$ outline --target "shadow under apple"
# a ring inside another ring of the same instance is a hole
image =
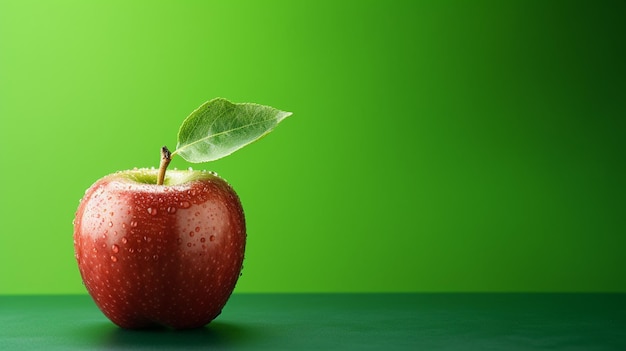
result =
[[[111,345],[120,346],[150,346],[151,349],[175,349],[212,348],[226,348],[240,346],[244,344],[248,344],[261,337],[260,333],[256,333],[250,327],[221,321],[214,321],[205,327],[187,330],[173,330],[164,328],[160,328],[141,330],[128,330],[120,328],[115,329],[110,335],[109,341]]]
[[[164,328],[157,328],[134,330],[122,329],[110,323],[95,326],[87,331],[83,330],[83,336],[89,334],[99,340],[96,345],[91,344],[97,349],[129,349],[138,350],[142,349],[159,350],[204,349],[227,349],[240,347],[246,345],[252,345],[264,339],[263,334],[256,330],[253,326],[221,321],[213,321],[205,327],[187,330],[175,330]]]

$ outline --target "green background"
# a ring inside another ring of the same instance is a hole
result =
[[[216,95],[237,102],[256,102],[295,112],[268,137],[222,160],[193,167],[215,170],[237,189],[246,211],[249,231],[244,273],[238,284],[237,292],[582,291],[626,292],[626,135],[625,2],[517,1],[31,1],[0,1],[0,294],[85,293],[73,256],[71,219],[85,189],[103,175],[127,168],[157,166],[160,145],[175,146],[178,126],[191,111]],[[191,165],[175,158],[172,167],[186,168]]]

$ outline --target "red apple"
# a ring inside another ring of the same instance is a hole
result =
[[[244,213],[239,198],[228,183],[210,171],[168,171],[163,185],[157,185],[158,170],[138,169],[111,174],[99,180],[87,190],[78,208],[74,223],[74,246],[79,269],[85,286],[97,305],[108,318],[120,327],[133,329],[161,326],[177,329],[202,327],[218,316],[233,290],[241,272],[246,240]]]

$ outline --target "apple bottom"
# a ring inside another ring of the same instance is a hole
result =
[[[162,251],[149,252],[145,256],[130,244],[129,250],[137,252],[136,258],[128,258],[120,257],[114,262],[81,272],[85,286],[99,308],[111,321],[122,328],[133,329],[150,328],[160,326],[176,329],[185,329],[202,327],[218,316],[234,289],[241,267],[242,257],[232,257],[230,262],[216,264],[222,257],[197,256],[193,264],[189,264],[189,258],[174,249],[173,253]],[[102,245],[98,240],[92,249]]]

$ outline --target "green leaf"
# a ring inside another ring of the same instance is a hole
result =
[[[171,155],[178,154],[186,160],[195,163],[213,161],[228,155],[241,148],[257,140],[272,130],[280,122],[293,113],[283,111],[267,106],[251,103],[234,103],[222,98],[216,98],[203,104],[189,115],[180,127],[176,149]]]

